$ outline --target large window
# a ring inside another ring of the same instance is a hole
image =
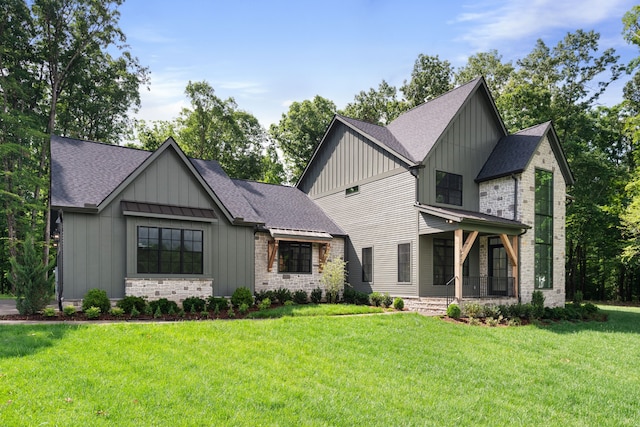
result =
[[[462,206],[462,176],[460,175],[440,171],[436,171],[436,202],[453,205]]]
[[[535,172],[535,222],[534,226],[535,240],[535,288],[553,288],[553,176],[552,172],[536,169]]]
[[[398,271],[398,282],[411,282],[411,265],[410,258],[411,260],[410,247],[411,247],[410,243],[404,243],[398,245],[398,250],[397,259],[398,263],[397,267]]]
[[[446,285],[454,276],[454,239],[434,238],[433,241],[433,285]],[[470,257],[468,255],[463,264],[463,277],[469,277],[469,261]]]
[[[302,242],[297,242],[279,241],[279,251],[278,268],[280,273],[311,273],[312,247],[312,243]]]
[[[166,274],[203,274],[203,232],[199,230],[192,230],[138,226],[137,231],[137,273]]]
[[[372,248],[368,247],[362,249],[362,282],[372,282],[373,278],[373,267]]]

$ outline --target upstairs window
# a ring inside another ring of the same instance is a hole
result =
[[[312,249],[312,244],[307,242],[298,242],[280,241],[279,246],[278,271],[281,273],[311,273]]]
[[[166,274],[203,274],[203,231],[139,226],[137,230],[137,273]]]
[[[436,202],[453,205],[462,206],[462,176],[456,174],[440,171],[436,171]]]

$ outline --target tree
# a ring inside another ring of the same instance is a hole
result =
[[[404,81],[404,85],[400,89],[404,95],[405,101],[409,104],[409,108],[414,107],[443,94],[447,92],[453,88],[452,82],[454,70],[450,62],[446,60],[440,60],[438,55],[432,56],[420,54],[415,62],[410,81]]]
[[[54,266],[55,262],[44,264],[36,251],[33,236],[29,235],[26,240],[23,246],[23,250],[20,258],[12,257],[10,261],[13,270],[12,281],[15,288],[16,302],[16,307],[21,315],[34,314],[46,307],[53,297],[54,291],[54,275],[50,274]]]
[[[337,303],[340,297],[340,293],[343,292],[346,282],[347,272],[346,268],[347,262],[340,258],[339,256],[328,261],[324,264],[320,281],[325,287],[325,292],[328,303]]]
[[[455,72],[454,81],[457,86],[468,82],[479,76],[483,76],[487,83],[489,89],[496,100],[505,92],[505,87],[511,78],[515,69],[511,62],[503,63],[502,57],[497,50],[489,50],[491,51],[478,53],[469,57],[466,65],[461,67]]]
[[[361,91],[354,97],[354,101],[346,105],[345,109],[341,113],[345,116],[384,126],[392,121],[409,108],[408,104],[397,99],[397,91],[395,87],[391,86],[384,80],[378,85],[378,89],[371,88],[368,92]]]
[[[283,152],[289,168],[289,182],[297,182],[336,112],[336,107],[333,102],[316,94],[313,100],[292,103],[287,113],[283,114],[278,124],[272,124],[269,130],[269,134]]]
[[[160,147],[160,145],[170,137],[176,137],[178,125],[175,120],[171,121],[159,120],[148,123],[143,120],[139,120],[135,125],[135,129],[137,137],[144,150],[153,151]]]

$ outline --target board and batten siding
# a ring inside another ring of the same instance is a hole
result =
[[[406,163],[382,149],[361,135],[342,123],[337,122],[334,127],[323,143],[323,149],[317,153],[309,167],[302,182],[297,186],[304,192],[313,197],[334,192],[348,188],[363,180],[374,179],[382,174],[389,174]]]
[[[419,201],[424,204],[450,206],[442,203],[437,203],[435,189],[436,170],[461,175],[463,179],[463,204],[460,208],[472,211],[477,211],[479,206],[478,187],[474,181],[496,144],[503,135],[503,131],[494,116],[490,102],[482,91],[477,91],[462,109],[435,145],[423,162],[425,167],[420,170]]]
[[[417,212],[413,206],[415,197],[415,179],[406,168],[397,168],[388,176],[363,183],[353,182],[352,185],[359,185],[358,193],[346,195],[344,190],[314,198],[315,202],[348,234],[349,238],[345,248],[345,252],[349,273],[348,282],[357,289],[368,292],[376,291],[397,296],[414,297],[418,295],[418,283],[417,270],[418,254]],[[398,244],[411,243],[411,283],[398,283],[397,258]],[[366,247],[373,247],[373,281],[369,283],[362,283],[362,249]]]
[[[137,225],[190,229],[202,229],[205,233],[203,274],[191,277],[214,278],[214,295],[231,295],[237,286],[246,286],[253,290],[254,282],[254,248],[253,227],[232,226],[219,208],[173,150],[166,150],[99,213],[64,212],[64,247],[63,262],[65,299],[80,299],[92,288],[104,289],[110,298],[121,298],[125,296],[125,277],[152,277],[161,278],[167,275],[140,275],[136,273],[137,239]],[[124,217],[120,202],[123,200],[213,209],[218,219],[214,222],[187,221],[168,218],[163,219],[134,216]],[[179,275],[168,275],[174,278]]]

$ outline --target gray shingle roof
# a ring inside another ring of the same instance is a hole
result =
[[[244,196],[255,209],[267,228],[275,228],[308,231],[326,232],[335,235],[345,235],[344,231],[331,220],[318,205],[313,202],[305,193],[294,187],[261,183],[253,181],[239,180],[232,180]]]
[[[61,137],[53,135],[51,139],[51,206],[70,207],[85,207],[85,204],[97,205],[103,200],[142,163],[153,153],[145,151],[99,143]]]
[[[501,138],[495,147],[476,178],[476,182],[480,182],[522,172],[526,167],[529,161],[532,157],[542,138],[546,133],[551,125],[551,122],[547,122],[523,130],[511,135],[506,136]]]
[[[397,153],[409,160],[413,161],[412,156],[394,135],[390,130],[385,127],[359,120],[343,116],[337,115],[337,118],[351,125],[373,139],[378,141]]]

